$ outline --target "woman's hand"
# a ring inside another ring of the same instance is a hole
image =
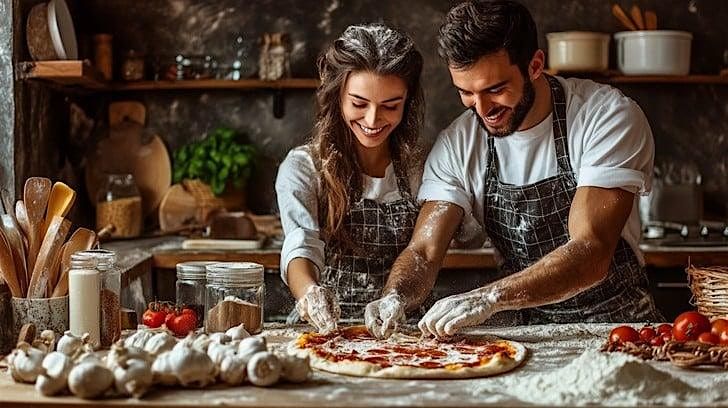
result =
[[[337,329],[337,322],[341,313],[337,300],[333,293],[329,290],[318,285],[311,285],[300,299],[296,302],[296,309],[301,318],[313,325],[321,334],[326,334]]]
[[[366,305],[365,313],[365,323],[368,330],[372,335],[378,338],[388,338],[393,333],[397,331],[399,324],[405,323],[405,314],[406,304],[402,297],[395,292],[391,292],[387,295]]]

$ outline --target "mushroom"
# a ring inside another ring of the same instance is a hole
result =
[[[35,386],[36,390],[45,396],[52,396],[57,394],[64,390],[67,386],[69,373],[73,367],[73,363],[70,357],[61,352],[56,351],[48,354],[43,360],[42,365],[44,373],[38,376]]]
[[[45,356],[44,352],[38,349],[31,347],[31,345],[25,342],[20,342],[17,348],[13,350],[8,359],[9,367],[12,378],[17,382],[35,383],[38,376],[43,373],[42,363]]]
[[[158,356],[152,365],[152,371],[154,375],[155,381],[167,385],[173,385],[178,384],[184,386],[194,386],[203,387],[214,382],[217,374],[217,368],[210,358],[203,352],[194,348],[187,347],[184,343],[180,342],[170,351],[165,352]]]
[[[220,364],[220,379],[229,385],[234,386],[242,384],[245,380],[247,376],[246,360],[235,354],[227,354]]]
[[[247,371],[248,377],[251,383],[258,386],[269,386],[275,384],[281,376],[282,368],[280,361],[274,354],[266,351],[262,351],[252,355],[247,365]]]
[[[247,361],[251,358],[253,354],[264,351],[267,351],[267,348],[265,338],[260,336],[256,336],[243,339],[240,343],[238,347],[238,354]]]
[[[153,383],[153,374],[151,368],[151,364],[146,360],[136,359],[129,359],[118,365],[113,370],[114,382],[116,391],[123,395],[138,398],[142,397],[149,389]]]
[[[103,396],[110,388],[114,381],[114,376],[111,370],[99,363],[88,360],[81,363],[72,368],[68,376],[68,386],[72,393],[80,398],[89,399],[97,398]]]

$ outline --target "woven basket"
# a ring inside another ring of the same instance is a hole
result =
[[[698,267],[691,264],[686,270],[688,274],[689,286],[693,295],[692,303],[696,306],[699,312],[711,318],[716,317],[728,318],[728,267],[720,266],[702,267]]]

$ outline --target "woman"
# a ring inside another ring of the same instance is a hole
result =
[[[349,320],[361,320],[366,303],[379,298],[391,264],[408,243],[414,227],[419,206],[415,200],[421,174],[416,146],[422,121],[423,100],[420,85],[422,58],[411,39],[402,33],[380,24],[351,26],[317,59],[321,85],[317,91],[317,111],[313,139],[306,145],[293,149],[281,164],[276,182],[279,209],[285,235],[281,257],[281,274],[297,301],[296,312],[323,333],[336,329],[339,317]]]

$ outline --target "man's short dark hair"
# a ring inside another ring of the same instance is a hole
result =
[[[520,3],[510,0],[468,0],[452,8],[447,14],[440,28],[438,38],[440,56],[451,66],[457,69],[469,67],[482,57],[504,50],[508,53],[511,63],[516,64],[525,76],[528,72],[528,65],[538,48],[538,42],[536,25],[528,9]]]

